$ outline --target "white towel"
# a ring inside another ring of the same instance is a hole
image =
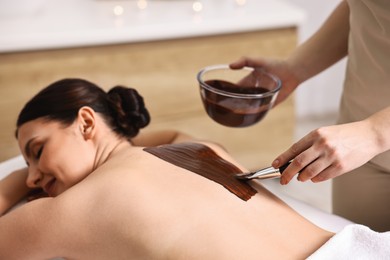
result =
[[[380,233],[372,230],[365,226],[357,224],[352,224],[347,226],[329,240],[308,258],[309,260],[324,259],[349,259],[353,260],[362,259],[373,259],[377,260],[386,259],[390,259],[390,231]]]

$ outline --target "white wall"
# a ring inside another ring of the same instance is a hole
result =
[[[318,120],[325,116],[328,121],[330,116],[333,121],[337,118],[337,113],[344,75],[345,59],[332,67],[315,77],[302,84],[298,89],[296,93],[296,99],[297,119],[302,121],[308,118]],[[304,41],[318,29],[333,10],[340,2],[340,0],[284,0],[303,9],[307,15],[307,19],[300,31],[300,42]]]

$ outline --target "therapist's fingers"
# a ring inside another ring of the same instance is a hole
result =
[[[311,170],[306,170],[306,169],[312,162],[316,160],[316,159],[315,155],[308,150],[295,157],[295,158],[291,163],[283,172],[280,181],[281,184],[284,185],[288,184],[292,179],[292,178],[298,174],[298,179],[299,180],[303,181],[303,178],[306,178],[304,173],[301,178],[299,175],[305,171],[309,174],[306,174],[307,175],[309,175],[313,173],[309,171]]]
[[[332,164],[321,172],[311,179],[311,181],[315,183],[325,181],[334,178],[343,174],[342,169],[342,167],[338,164]]]
[[[318,129],[311,132],[296,143],[283,153],[274,161],[273,165],[276,169],[291,159],[293,160],[289,167],[286,168],[282,175],[280,182],[282,184],[288,184],[294,176],[298,174],[298,180],[303,181],[312,180],[313,182],[317,182],[333,178],[345,172],[342,162],[337,155],[340,154],[334,144],[334,143],[327,133],[330,131],[324,131],[327,129]]]
[[[242,57],[239,59],[229,64],[230,68],[235,69],[240,69],[244,67],[250,67],[255,68],[264,67],[267,65],[268,61],[265,59],[257,58],[255,59],[247,57]]]
[[[245,57],[241,57],[241,58],[229,64],[229,67],[232,69],[240,69],[244,67],[246,63],[246,59]]]
[[[279,168],[287,162],[292,160],[291,164],[285,169],[280,180],[281,185],[288,184],[294,176],[300,172],[311,163],[317,159],[321,155],[321,151],[318,151],[314,145],[313,147],[313,139],[312,134],[308,134],[300,140],[291,146],[290,148],[280,155],[273,161],[272,166],[275,168]]]
[[[313,161],[302,169],[299,173],[297,179],[300,181],[304,182],[310,180],[314,181],[316,177],[316,180],[320,181],[324,179],[326,175],[323,175],[325,170],[330,166],[329,162],[322,156]]]
[[[309,134],[304,137],[294,144],[284,152],[278,156],[277,157],[272,163],[273,168],[278,168],[285,164],[291,160],[295,159],[296,157],[304,151],[311,147],[313,143]]]

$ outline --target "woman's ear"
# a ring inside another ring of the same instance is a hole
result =
[[[96,120],[96,115],[95,111],[91,108],[87,106],[83,106],[85,107],[80,108],[78,112],[78,117],[77,119],[81,133],[84,137],[86,139],[90,139],[94,136],[95,132]]]

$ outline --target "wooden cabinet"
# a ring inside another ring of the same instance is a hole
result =
[[[235,129],[219,125],[208,118],[203,108],[196,79],[197,72],[205,66],[231,62],[244,55],[251,56],[285,57],[296,47],[297,35],[296,28],[274,29],[230,34],[158,41],[94,47],[0,54],[0,105],[2,130],[0,134],[1,149],[0,160],[7,159],[20,153],[14,135],[16,117],[25,102],[40,89],[57,80],[69,77],[79,77],[89,80],[106,89],[116,85],[134,86],[143,95],[152,117],[151,125],[144,131],[160,129],[176,129],[190,134],[200,139],[212,140],[221,144],[239,161],[245,166],[252,169],[268,165],[276,155],[291,145],[294,128],[294,107],[292,98],[272,110],[263,121],[252,127]]]

